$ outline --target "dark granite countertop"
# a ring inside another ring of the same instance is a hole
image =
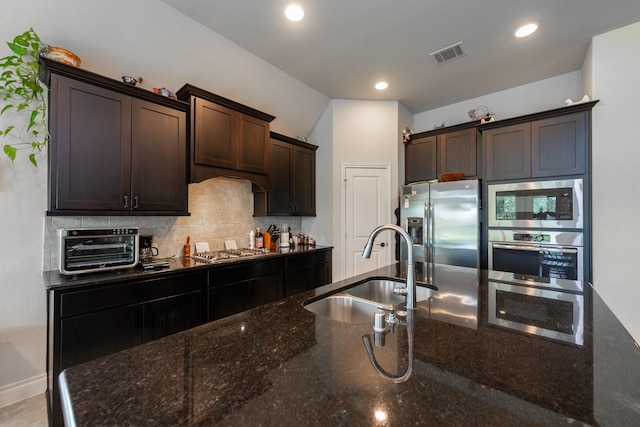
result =
[[[239,258],[231,261],[212,263],[197,261],[191,258],[173,257],[164,258],[159,256],[153,260],[169,261],[169,267],[161,269],[144,271],[140,266],[116,270],[75,275],[63,275],[56,270],[43,272],[44,285],[48,289],[61,289],[103,284],[108,284],[135,279],[158,277],[192,271],[209,269],[232,264],[234,265],[252,262],[258,260],[297,255],[317,251],[333,249],[331,246],[324,246],[308,247],[298,246],[294,249],[286,249],[278,248],[258,257]]]
[[[465,425],[492,426],[577,425],[640,425],[640,349],[591,286],[584,291],[584,332],[581,346],[497,326],[487,321],[489,286],[486,271],[450,266],[420,267],[417,275],[420,282],[430,281],[439,288],[432,299],[420,302],[414,313],[413,371],[407,382],[390,382],[373,370],[361,337],[373,334],[372,324],[352,324],[335,321],[309,312],[301,306],[305,300],[346,287],[370,276],[403,277],[402,265],[397,264],[301,294],[65,370],[61,376],[65,412],[79,425],[155,425],[312,426]],[[384,346],[373,349],[380,366],[391,375],[403,374],[408,364],[408,335],[406,326],[396,325],[394,332],[386,334]]]

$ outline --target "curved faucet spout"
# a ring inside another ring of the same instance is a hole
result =
[[[391,230],[401,235],[405,241],[407,248],[408,257],[407,264],[407,269],[406,286],[407,290],[406,299],[406,310],[414,310],[416,307],[416,290],[415,267],[413,253],[413,241],[407,232],[397,225],[391,224],[385,224],[377,227],[372,231],[365,246],[362,256],[365,258],[369,258],[371,254],[375,237],[381,232],[385,230]]]

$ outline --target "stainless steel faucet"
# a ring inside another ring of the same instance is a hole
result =
[[[408,259],[407,264],[406,288],[398,290],[394,289],[394,293],[402,294],[406,295],[406,310],[412,310],[416,309],[416,290],[415,267],[413,253],[413,241],[407,232],[397,225],[391,224],[385,224],[377,227],[372,231],[365,246],[363,254],[362,253],[363,258],[370,258],[374,241],[377,235],[384,230],[391,230],[401,235],[404,239],[407,246]]]

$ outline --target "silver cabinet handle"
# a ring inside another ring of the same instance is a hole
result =
[[[138,196],[134,196],[134,204],[133,208],[136,209],[140,208],[139,207],[139,200]]]
[[[577,249],[564,248],[560,248],[541,246],[529,246],[519,245],[497,244],[493,243],[491,246],[492,248],[513,250],[517,250],[535,252],[543,252],[560,254],[565,253],[572,253],[574,254],[578,252]]]
[[[126,196],[123,196],[124,201],[124,205],[123,208],[125,208],[125,209],[129,207],[128,205],[129,199],[129,197],[125,195]]]

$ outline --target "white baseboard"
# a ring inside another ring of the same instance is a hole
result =
[[[21,381],[0,387],[0,408],[4,407],[41,394],[46,390],[47,384],[47,376],[46,373]]]

